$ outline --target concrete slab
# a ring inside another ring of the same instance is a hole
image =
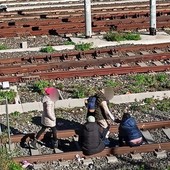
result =
[[[118,159],[114,156],[107,156],[106,158],[108,163],[117,163],[118,161]]]
[[[162,159],[167,158],[167,154],[165,150],[161,151],[158,151],[160,152],[155,151],[156,156],[158,159]]]
[[[93,162],[91,158],[88,158],[83,160],[83,164],[87,166],[91,164],[93,164]]]
[[[166,129],[163,129],[163,131],[170,140],[170,128]]]
[[[153,65],[154,64],[157,66],[163,66],[164,64],[159,61],[153,61]]]
[[[130,154],[132,159],[137,160],[142,160],[143,159],[141,155],[142,154],[137,153],[135,154]]]
[[[69,165],[69,161],[61,161],[60,163],[59,161],[59,166],[61,166],[68,167]]]
[[[149,131],[141,131],[143,136],[147,142],[148,143],[150,144],[155,142],[151,135]]]
[[[137,64],[142,67],[148,67],[146,66],[148,65],[143,62],[138,62]]]
[[[159,91],[157,92],[153,92],[139,93],[133,94],[117,95],[113,96],[110,100],[110,103],[120,104],[121,103],[128,103],[136,101],[140,101],[146,98],[152,98],[162,100],[162,99],[170,97],[170,91]],[[11,113],[15,111],[17,111],[21,113],[35,110],[40,111],[42,111],[43,107],[41,102],[34,102],[32,103],[14,104],[8,104],[8,112]],[[57,101],[55,104],[55,108],[68,108],[81,107],[85,106],[84,103],[85,98],[83,99],[73,99],[69,98],[71,99],[66,99]],[[4,105],[0,105],[0,115],[2,114],[6,114],[6,106]]]

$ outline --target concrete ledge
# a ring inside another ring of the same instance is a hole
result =
[[[0,50],[0,53],[2,53],[9,52],[7,53],[19,52],[34,51],[40,51],[41,48],[44,48],[42,47],[35,47],[31,48],[24,48],[14,49]],[[73,45],[61,45],[59,46],[52,46],[56,51],[67,50],[73,50],[75,46]]]
[[[123,103],[127,103],[131,102],[140,101],[146,98],[152,98],[152,97],[156,99],[162,100],[163,98],[170,97],[170,91],[156,91],[158,92],[153,92],[139,93],[133,94],[117,95],[113,97],[110,101],[110,103],[120,104]],[[34,111],[32,110],[42,111],[43,107],[41,102],[34,102],[32,103],[14,104],[9,104],[8,107],[8,112],[11,113],[15,111],[17,111],[22,113],[23,112]],[[84,104],[84,100],[86,99],[63,99],[65,100],[60,100],[55,103],[55,108],[68,108],[81,107],[85,106]],[[4,105],[0,105],[0,115],[6,113],[6,106]]]

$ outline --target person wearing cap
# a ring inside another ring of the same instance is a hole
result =
[[[108,98],[108,95],[105,95],[105,91],[109,91],[111,89],[106,88],[105,89],[101,89],[96,92],[93,96],[90,96],[86,101],[85,99],[85,104],[87,107],[87,116],[89,116],[91,115],[95,117],[96,121],[100,126],[102,128],[100,128],[102,139],[106,143],[104,144],[109,145],[109,141],[108,139],[109,133],[110,123],[115,121],[115,118],[110,111],[109,107],[108,107],[110,96]],[[92,97],[93,99],[94,104],[91,103],[93,102],[89,102],[89,98],[91,100]]]
[[[95,117],[93,116],[89,116],[88,118],[87,116],[87,121],[83,126],[82,130],[80,134],[80,138],[79,142],[82,148],[83,153],[86,155],[91,155],[101,152],[103,149],[104,151],[105,146],[101,138],[99,130],[99,127],[95,120]]]
[[[120,120],[119,131],[119,144],[120,146],[124,145],[124,141],[125,143],[125,144],[132,147],[133,146],[139,146],[143,143],[143,139],[142,134],[138,127],[137,126],[135,119],[132,117],[131,116],[129,113],[125,112],[122,117],[122,120]]]
[[[55,106],[55,101],[57,101],[59,97],[58,91],[57,89],[53,87],[48,87],[50,88],[45,88],[45,95],[44,95],[42,103],[43,103],[43,110],[42,114],[41,121],[42,126],[40,130],[36,135],[35,138],[30,144],[31,147],[37,149],[36,143],[38,142],[42,143],[39,140],[40,137],[47,128],[50,128],[52,130],[53,138],[53,147],[58,147],[57,133],[56,124],[56,118],[54,110]]]

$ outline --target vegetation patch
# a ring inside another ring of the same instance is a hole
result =
[[[17,163],[12,160],[12,155],[8,153],[7,149],[6,149],[2,147],[0,149],[0,161],[1,159],[0,164],[0,169],[3,170],[23,170],[23,169],[21,165]]]
[[[4,50],[8,49],[6,45],[2,44],[0,44],[0,50]]]
[[[55,51],[55,49],[51,46],[47,46],[42,48],[41,47],[40,52],[48,53],[51,53]]]
[[[141,40],[141,38],[139,34],[131,33],[120,33],[109,31],[111,32],[108,32],[105,36],[104,34],[104,39],[106,39],[108,41],[118,41],[133,40]]]
[[[6,91],[0,90],[0,101],[1,103],[5,103],[5,99],[7,98],[9,103],[13,103],[15,99],[16,95],[16,92],[13,90]]]
[[[44,88],[48,87],[52,85],[49,81],[43,80],[39,80],[41,81],[36,81],[33,85],[33,91],[35,92],[39,92],[37,93],[43,94],[44,92]]]
[[[75,50],[83,51],[90,50],[91,49],[93,44],[91,43],[78,43],[80,44],[75,44]]]

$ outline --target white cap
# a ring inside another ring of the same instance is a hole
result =
[[[93,116],[88,116],[87,121],[90,122],[95,122],[95,117]]]

